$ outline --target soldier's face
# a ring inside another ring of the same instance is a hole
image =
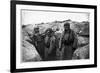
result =
[[[64,27],[65,30],[69,30],[70,28],[71,27],[67,25],[65,26]]]
[[[48,36],[51,36],[53,34],[49,33],[48,32]]]
[[[35,33],[39,33],[39,30],[35,30]]]
[[[53,33],[49,32],[47,34],[48,36],[52,36]]]

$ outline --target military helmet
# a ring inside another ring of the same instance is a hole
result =
[[[65,24],[64,22],[64,26],[70,26],[70,23],[66,22]]]

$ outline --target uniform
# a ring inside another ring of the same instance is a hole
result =
[[[56,60],[56,38],[52,29],[51,28],[47,29],[47,32],[46,30],[47,34],[45,38],[45,59],[49,61],[52,60]]]
[[[61,57],[60,58],[64,60],[71,60],[73,55],[73,51],[76,49],[77,45],[77,39],[75,34],[73,30],[72,32],[71,28],[70,30],[66,32],[64,31],[61,36],[59,43],[59,45],[61,52]]]
[[[33,43],[36,48],[42,59],[43,61],[44,59],[44,50],[45,48],[43,39],[41,35],[42,34],[36,34],[34,35],[33,35],[32,39]]]

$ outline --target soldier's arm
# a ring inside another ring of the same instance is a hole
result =
[[[51,41],[50,42],[49,54],[51,52],[55,45],[55,37],[52,37]]]
[[[73,46],[72,44],[74,51],[78,46],[78,42],[77,35],[73,30],[74,39]]]
[[[36,37],[34,34],[31,39],[32,39],[32,43],[36,48],[37,44]]]

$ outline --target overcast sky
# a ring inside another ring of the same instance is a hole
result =
[[[87,13],[81,13],[67,12],[56,12],[42,11],[34,11],[22,10],[22,24],[26,25],[29,24],[35,24],[40,23],[44,22],[42,23],[51,22],[57,20],[57,21],[61,21],[65,20],[70,19],[73,21],[80,21],[78,22],[85,21],[89,21],[88,17],[89,19],[89,14]]]

